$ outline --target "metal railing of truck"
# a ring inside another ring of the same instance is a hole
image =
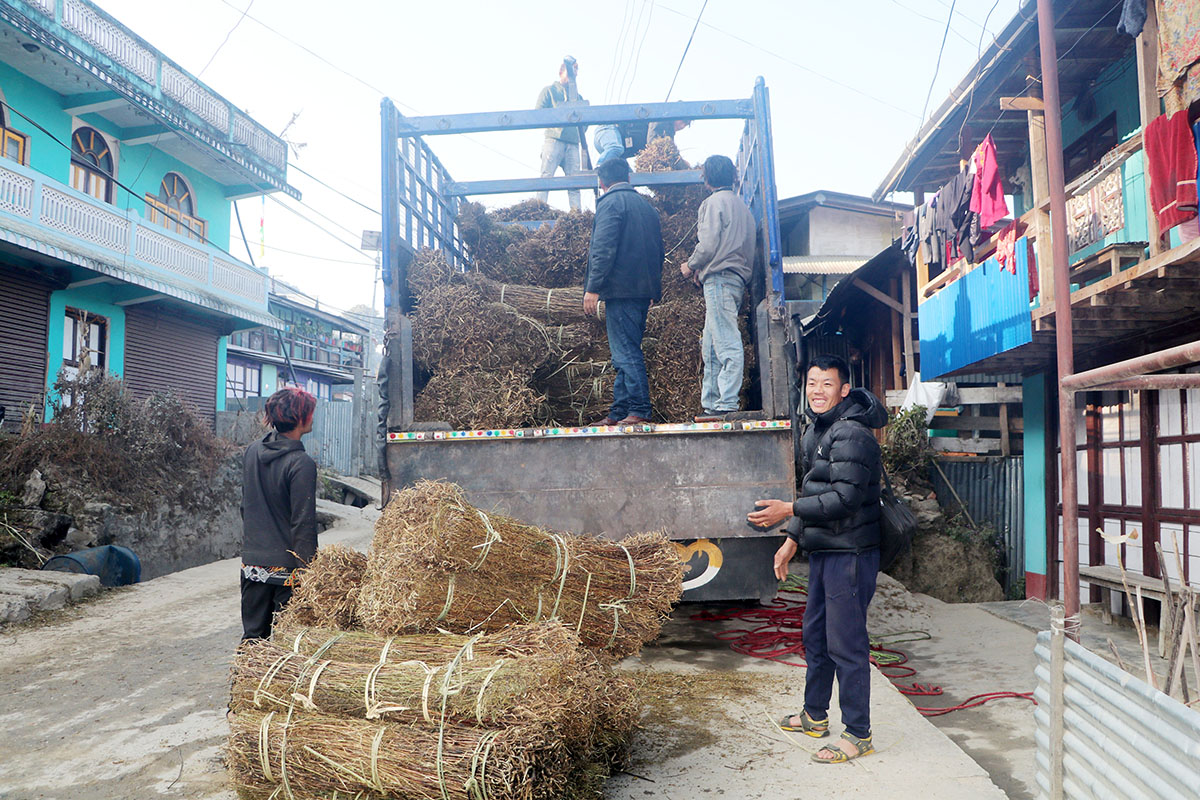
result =
[[[768,88],[760,76],[749,99],[606,105],[587,105],[432,116],[405,117],[387,97],[381,103],[382,136],[383,240],[382,272],[387,306],[399,298],[402,314],[412,309],[407,287],[407,265],[423,247],[441,250],[450,264],[465,269],[470,262],[456,223],[461,198],[477,195],[597,188],[595,172],[582,171],[574,175],[456,182],[424,140],[430,136],[591,125],[714,119],[744,119],[745,123],[736,160],[740,184],[739,191],[760,227],[769,275],[763,290],[773,308],[783,309],[783,279]],[[633,186],[691,185],[704,183],[699,169],[631,174]]]

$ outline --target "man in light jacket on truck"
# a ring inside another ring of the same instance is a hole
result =
[[[704,161],[703,172],[706,185],[713,193],[701,203],[698,215],[698,243],[690,258],[681,267],[681,273],[703,286],[706,310],[702,339],[702,352],[704,367],[701,399],[702,413],[694,418],[698,422],[720,421],[739,410],[739,395],[743,380],[744,352],[737,317],[743,294],[752,274],[756,243],[756,225],[752,214],[732,188],[736,178],[736,171],[731,159],[715,154]]]

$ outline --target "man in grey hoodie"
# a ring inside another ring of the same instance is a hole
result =
[[[756,243],[756,224],[750,211],[732,188],[736,178],[736,170],[731,160],[725,156],[713,155],[703,163],[704,182],[713,193],[702,202],[698,214],[698,243],[690,257],[681,267],[682,275],[703,286],[706,314],[702,338],[702,352],[704,367],[701,399],[702,413],[694,418],[698,422],[718,421],[739,410],[739,394],[743,382],[744,352],[737,316],[743,294],[752,274]]]
[[[273,616],[291,599],[294,570],[307,564],[315,553],[317,542],[315,501],[317,471],[315,462],[306,452],[299,438],[312,430],[316,399],[304,390],[289,387],[276,392],[265,402],[264,413],[273,431],[248,447],[245,455],[242,506],[243,528],[242,568],[240,581],[243,640],[269,637]]]

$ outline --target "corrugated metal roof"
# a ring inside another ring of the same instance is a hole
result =
[[[870,260],[872,256],[784,256],[782,260],[784,274],[791,274],[847,275],[852,273]]]

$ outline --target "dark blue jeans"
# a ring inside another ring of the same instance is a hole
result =
[[[634,415],[649,419],[651,414],[648,380],[642,347],[648,309],[650,303],[649,299],[614,299],[605,301],[605,318],[610,351],[616,374],[609,417],[618,421],[630,415]]]
[[[805,709],[811,719],[821,720],[827,717],[835,674],[837,679],[842,720],[845,729],[854,736],[864,738],[870,735],[870,666],[866,611],[875,591],[879,562],[879,550],[875,549],[862,553],[816,552],[809,555],[810,571],[807,602],[803,623],[803,636],[807,667],[805,691]]]

